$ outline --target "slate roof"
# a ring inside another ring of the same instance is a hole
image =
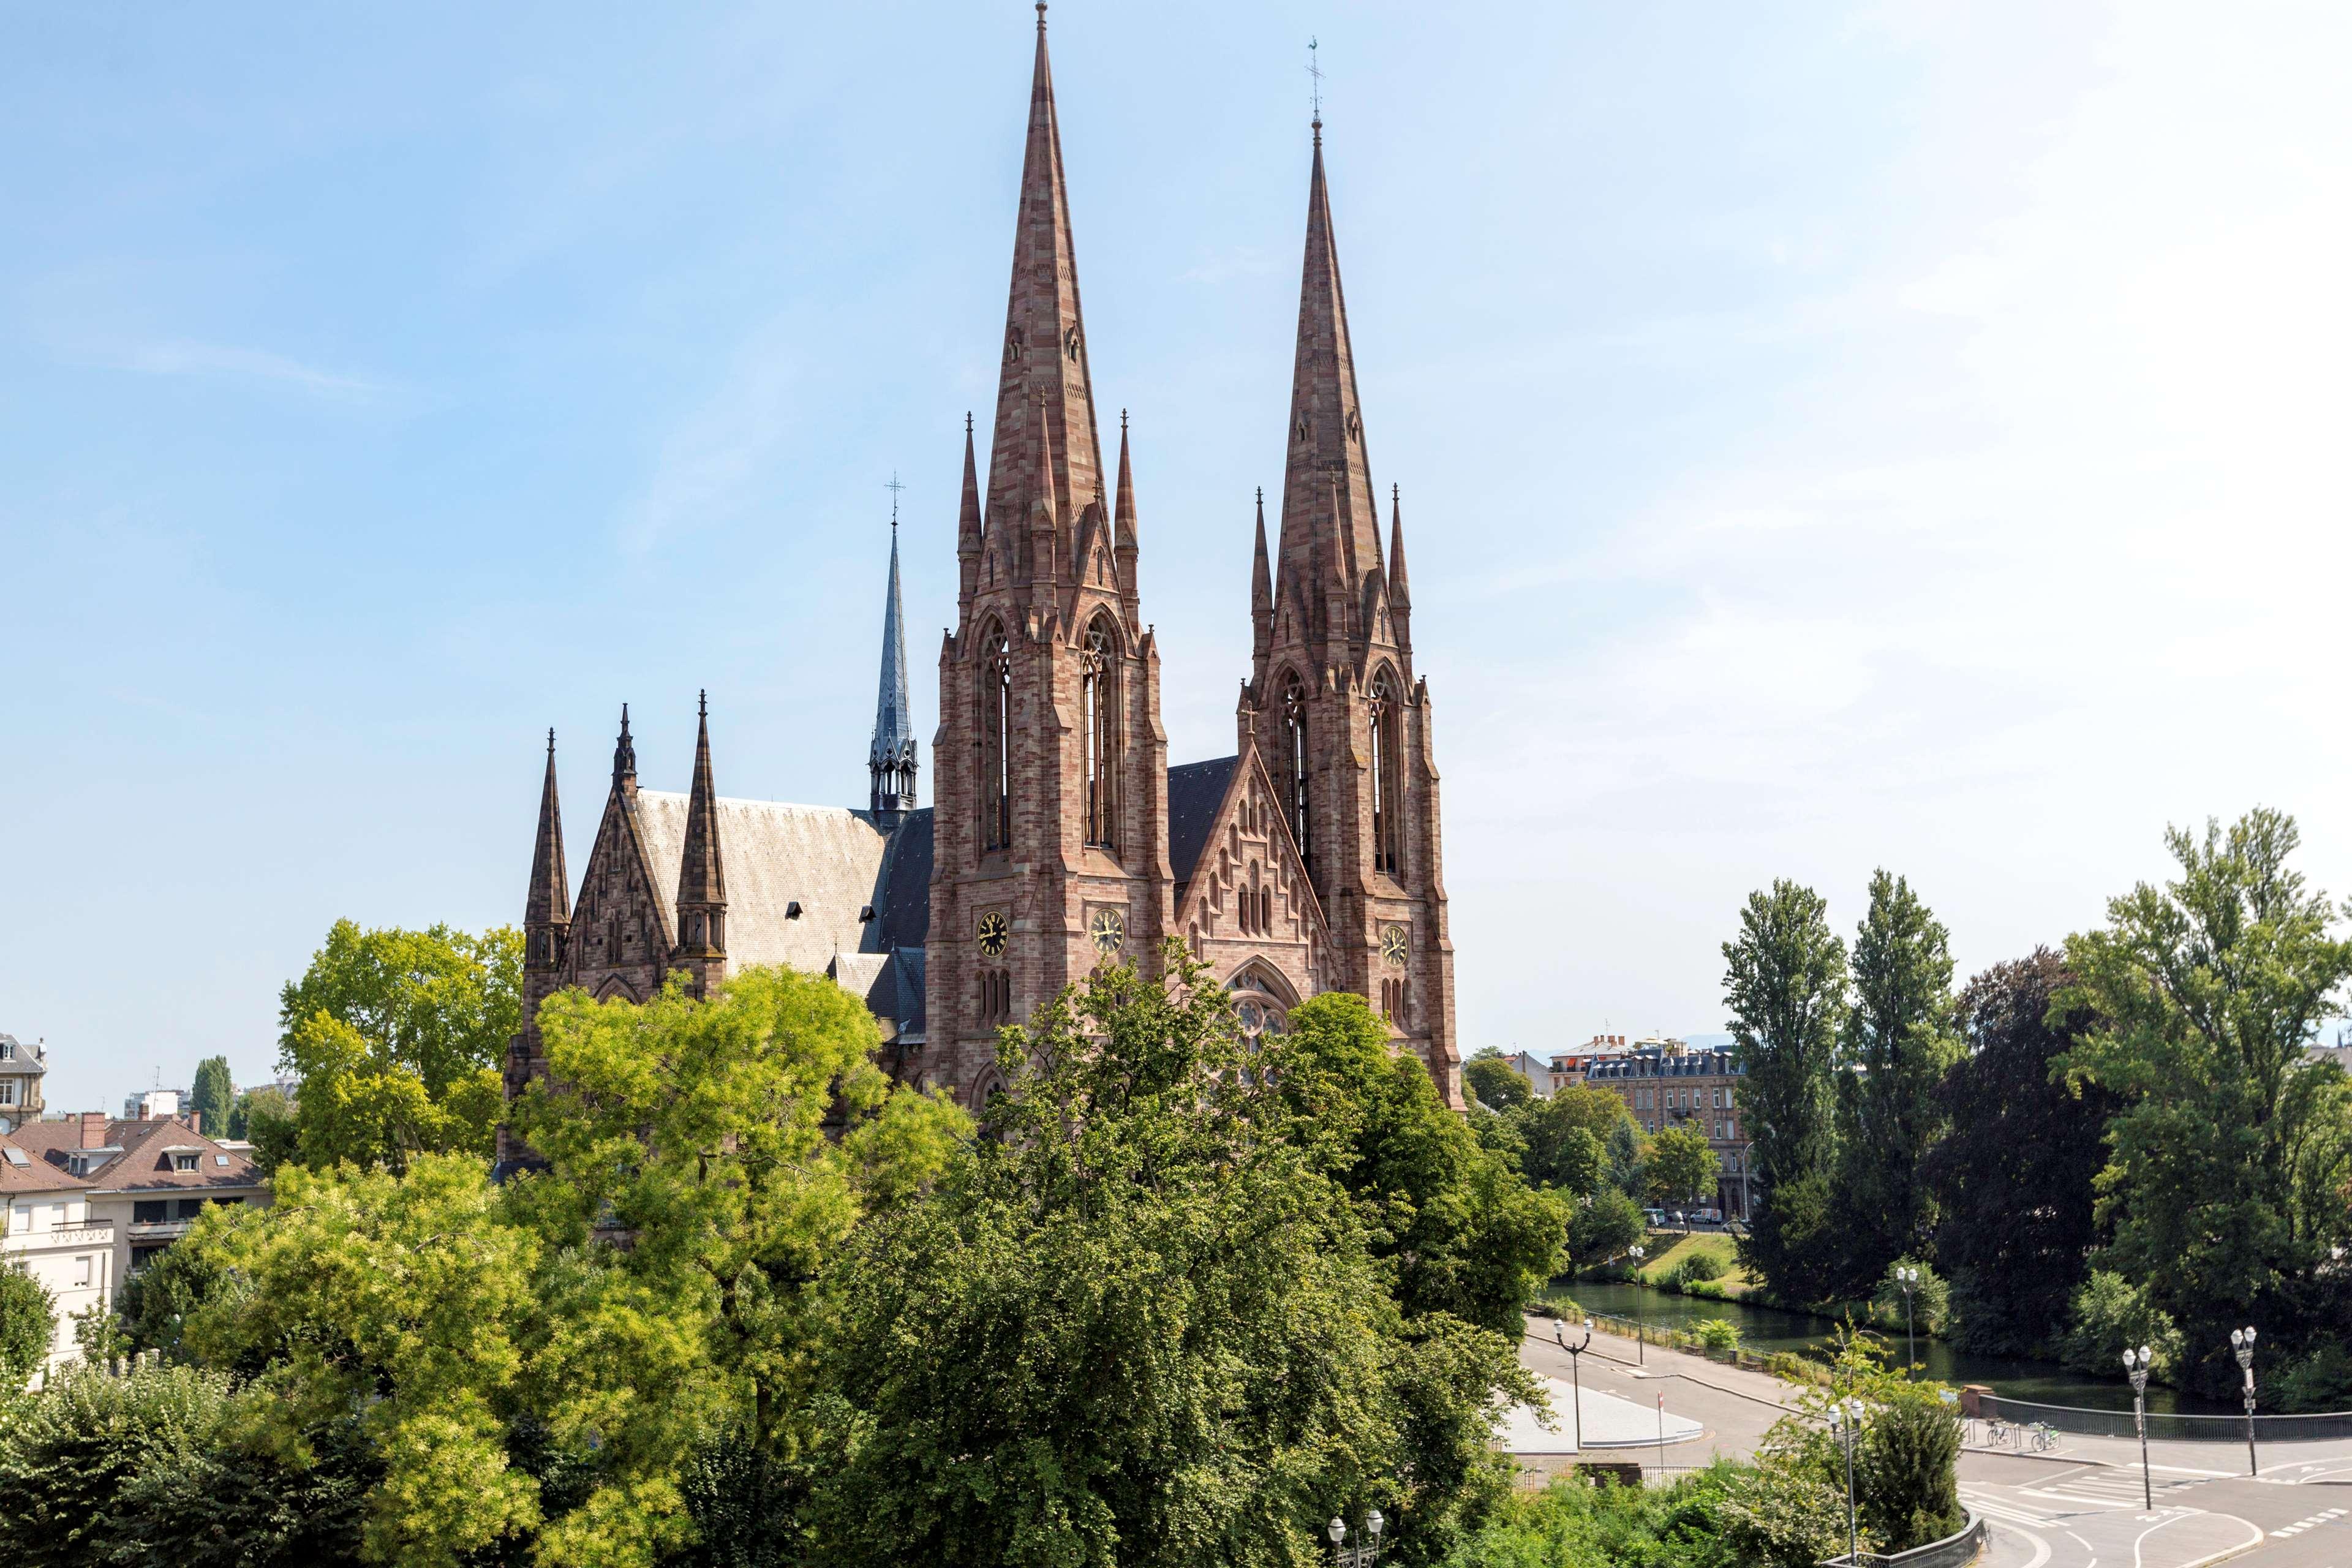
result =
[[[1168,776],[1169,824],[1169,847],[1174,879],[1180,885],[1189,881],[1204,848],[1239,760],[1236,755],[1171,767]]]
[[[196,1190],[218,1187],[247,1188],[261,1184],[263,1179],[247,1152],[225,1146],[171,1119],[112,1120],[107,1124],[107,1146],[121,1149],[86,1179],[73,1177],[65,1167],[70,1154],[81,1149],[79,1119],[32,1122],[0,1140],[25,1148],[32,1157],[47,1164],[50,1188],[70,1185],[102,1191]],[[195,1152],[197,1169],[184,1173],[172,1169],[171,1152]]]
[[[1595,1063],[1587,1075],[1588,1080],[1600,1079],[1728,1076],[1745,1076],[1734,1053],[1722,1051],[1696,1051],[1670,1057],[1632,1057],[1607,1059]]]
[[[11,1035],[0,1033],[0,1074],[11,1076],[40,1076],[47,1072],[46,1061],[36,1047],[20,1041]]]
[[[839,808],[721,798],[717,808],[727,907],[727,950],[731,968],[782,963],[809,973],[824,973],[836,953],[856,953],[866,947],[860,912],[872,900],[887,840],[866,814]],[[674,896],[683,858],[688,797],[681,794],[640,790],[637,818],[652,866]],[[787,913],[797,902],[799,916]]]
[[[907,948],[920,949],[927,940],[934,842],[934,813],[929,807],[908,813],[887,841],[882,863],[880,881],[871,897],[877,919],[866,928],[863,949],[869,952],[887,952]]]

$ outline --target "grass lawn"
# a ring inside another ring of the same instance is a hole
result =
[[[1717,1281],[1734,1296],[1746,1293],[1755,1284],[1748,1273],[1737,1264],[1734,1241],[1729,1236],[1717,1233],[1696,1233],[1685,1236],[1670,1232],[1653,1232],[1644,1246],[1651,1254],[1635,1278],[1647,1284],[1660,1284],[1685,1258],[1697,1253],[1710,1253],[1722,1265],[1723,1272]]]

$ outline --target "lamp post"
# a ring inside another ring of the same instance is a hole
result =
[[[2143,1468],[2144,1502],[2148,1511],[2153,1512],[2152,1482],[2150,1477],[2145,1415],[2144,1394],[2149,1373],[2151,1356],[2148,1347],[2143,1346],[2136,1350],[2126,1348],[2123,1352],[2123,1363],[2135,1394],[2135,1423],[2142,1455]]]
[[[1916,1377],[1916,1363],[1913,1306],[1913,1294],[1919,1279],[1919,1271],[1915,1266],[1896,1268],[1895,1275],[1905,1299],[1906,1329],[1906,1376]]]
[[[2252,1325],[2240,1330],[2231,1330],[2231,1340],[2236,1359],[2241,1368],[2243,1381],[2243,1397],[2251,1475],[2259,1475],[2254,1430],[2254,1415],[2256,1407],[2255,1383],[2252,1367],[2257,1331]]]
[[[1367,1513],[1356,1546],[1348,1547],[1349,1530],[1343,1519],[1335,1515],[1327,1527],[1327,1533],[1333,1545],[1335,1568],[1373,1568],[1379,1561],[1383,1519],[1376,1506]]]
[[[1637,1364],[1646,1365],[1646,1324],[1637,1323]],[[1645,1248],[1641,1244],[1633,1244],[1629,1250],[1633,1261],[1633,1268],[1637,1282],[1641,1263],[1645,1255]]]
[[[1559,1345],[1571,1359],[1572,1396],[1575,1439],[1580,1457],[1582,1449],[1580,1424],[1580,1355],[1591,1344],[1594,1326],[1589,1317],[1582,1324],[1582,1339],[1572,1345],[1565,1339],[1565,1325],[1559,1320],[1555,1319],[1555,1336]]]
[[[1862,1407],[1859,1401],[1851,1399],[1833,1403],[1828,1417],[1833,1436],[1841,1438],[1844,1452],[1847,1512],[1849,1523],[1849,1564],[1858,1563],[1859,1556],[1854,1490],[1853,1446]]]

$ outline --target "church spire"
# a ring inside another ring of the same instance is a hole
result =
[[[1041,485],[1051,484],[1054,514],[1073,528],[1089,504],[1103,501],[1102,470],[1052,79],[1041,10],[1035,54],[991,461],[988,517],[1022,526],[1034,514]],[[1030,406],[1041,400],[1042,420]],[[1033,574],[1047,563],[1032,563]]]
[[[1120,593],[1129,623],[1139,621],[1139,586],[1138,582],[1139,523],[1130,463],[1128,413],[1123,408],[1120,416],[1120,436],[1113,535]]]
[[[636,762],[629,725],[628,707],[625,701],[622,709],[620,729],[614,750],[613,772],[613,784],[615,791],[624,791],[633,795],[636,789]]]
[[[1379,532],[1326,176],[1318,112],[1312,155],[1307,233],[1297,325],[1279,551],[1283,582],[1308,581],[1318,557],[1345,602],[1353,602],[1380,561]],[[1347,618],[1335,612],[1329,625],[1337,636]]]
[[[1263,487],[1257,489],[1255,551],[1251,592],[1254,668],[1263,679],[1264,664],[1272,646],[1274,605],[1264,507]]]
[[[895,825],[900,815],[915,808],[919,749],[913,729],[903,628],[897,521],[894,509],[877,712],[869,754],[870,808],[884,826]]]
[[[968,410],[961,499],[958,529],[958,552],[960,574],[960,605],[967,611],[978,588],[982,544],[982,511],[977,478],[972,418]],[[894,524],[893,559],[896,555],[896,531]]]
[[[686,959],[724,958],[724,923],[727,898],[707,716],[707,691],[698,697],[698,742],[688,809],[677,899],[679,958]]]
[[[561,934],[569,925],[570,905],[556,769],[554,731],[549,730],[547,757],[525,914],[526,963],[534,968],[551,968],[561,958]],[[551,938],[546,942],[539,940],[543,931]]]

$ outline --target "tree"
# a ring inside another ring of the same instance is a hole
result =
[[[1857,930],[1851,969],[1854,1005],[1845,1016],[1842,1071],[1837,1077],[1838,1123],[1837,1247],[1828,1252],[1832,1272],[1828,1293],[1845,1295],[1868,1288],[1895,1258],[1925,1249],[1934,1227],[1932,1192],[1921,1166],[1946,1127],[1939,1086],[1963,1053],[1954,1025],[1948,934],[1903,879],[1881,868],[1871,879],[1868,911]]]
[[[230,1137],[247,1140],[254,1145],[253,1157],[264,1174],[273,1173],[279,1165],[294,1162],[299,1152],[300,1131],[294,1101],[281,1089],[271,1084],[244,1091],[234,1103],[230,1115]]]
[[[1602,1189],[1575,1207],[1570,1220],[1568,1241],[1570,1257],[1580,1267],[1592,1267],[1620,1258],[1646,1234],[1646,1221],[1635,1200],[1613,1185]]]
[[[0,1399],[23,1387],[49,1354],[56,1329],[55,1300],[49,1289],[19,1263],[0,1260]]]
[[[214,1056],[202,1060],[196,1068],[191,1098],[191,1109],[198,1114],[199,1130],[209,1137],[218,1138],[228,1134],[231,1107],[236,1094],[226,1056]]]
[[[2057,1007],[2055,999],[2074,983],[2058,953],[2039,947],[2030,956],[1993,966],[1971,979],[1960,995],[1959,1014],[1969,1054],[1948,1076],[1941,1092],[1946,1133],[1927,1158],[1927,1175],[1938,1205],[1935,1250],[1952,1283],[1956,1342],[1975,1353],[2047,1354],[2065,1323],[2070,1296],[2082,1282],[2102,1235],[2094,1218],[2094,1181],[2105,1162],[2105,1128],[2119,1101],[2095,1083],[2069,1083],[2056,1064],[2094,1022],[2087,1010]]]
[[[861,1231],[841,1285],[847,1351],[831,1363],[839,1399],[858,1415],[843,1469],[824,1489],[824,1557],[843,1563],[1293,1564],[1315,1560],[1321,1521],[1379,1504],[1405,1563],[1442,1552],[1465,1500],[1498,1493],[1486,1426],[1491,1400],[1526,1389],[1514,1342],[1436,1312],[1408,1321],[1371,1253],[1360,1204],[1336,1181],[1385,1109],[1356,1059],[1352,1017],[1322,1016],[1353,999],[1327,996],[1293,1014],[1293,1034],[1254,1058],[1220,986],[1171,943],[1166,982],[1108,966],[1003,1038],[999,1058],[1011,1087],[990,1106],[982,1139],[958,1148],[936,1190]],[[1300,1117],[1301,1102],[1325,1107],[1341,1124],[1318,1128]]]
[[[1526,1148],[1521,1167],[1529,1181],[1584,1196],[1591,1195],[1609,1178],[1607,1140],[1620,1126],[1633,1130],[1632,1117],[1618,1095],[1582,1086],[1559,1087],[1551,1096],[1531,1101],[1517,1114],[1518,1128]]]
[[[477,937],[439,924],[421,932],[393,929],[364,931],[348,920],[337,921],[300,981],[289,983],[281,992],[279,1066],[299,1076],[298,1158],[316,1167],[343,1160],[402,1170],[417,1152],[458,1152],[487,1157],[492,1147],[503,1094],[499,1068],[510,1038],[520,1028],[520,935],[511,928],[499,927]]]
[[[1738,1060],[1745,1076],[1742,1116],[1754,1135],[1755,1210],[1741,1247],[1743,1259],[1778,1296],[1799,1301],[1822,1298],[1833,1266],[1829,1178],[1835,1150],[1831,1079],[1834,1052],[1845,1010],[1846,968],[1843,943],[1829,930],[1820,895],[1787,880],[1777,880],[1769,890],[1751,894],[1742,912],[1740,933],[1722,947],[1727,963],[1724,992]]]
[[[1314,1150],[1320,1167],[1366,1209],[1373,1255],[1394,1271],[1396,1298],[1409,1317],[1440,1310],[1492,1331],[1517,1335],[1529,1294],[1559,1268],[1569,1214],[1557,1200],[1528,1189],[1514,1166],[1479,1144],[1458,1115],[1446,1108],[1417,1056],[1390,1049],[1387,1026],[1360,995],[1328,992],[1290,1011],[1286,1031],[1266,1047],[1266,1064],[1295,1121],[1289,1135]]]
[[[1609,1183],[1638,1205],[1647,1192],[1645,1138],[1629,1114],[1610,1128],[1603,1146]]]
[[[2110,1161],[2098,1180],[2102,1215],[2114,1227],[2101,1265],[2146,1286],[2152,1306],[2172,1319],[2202,1361],[2193,1380],[2216,1390],[2237,1380],[2226,1337],[2231,1324],[2259,1323],[2266,1353],[2307,1357],[2351,1329],[2343,1291],[2322,1275],[2352,1227],[2343,1195],[2352,1173],[2352,1089],[2339,1068],[2304,1057],[2321,1020],[2341,1012],[2340,990],[2352,971],[2352,943],[2330,931],[2336,911],[2288,863],[2300,840],[2292,817],[2258,808],[2226,831],[2210,821],[2201,838],[2178,828],[2166,836],[2180,874],[2160,889],[2144,883],[2109,903],[2107,927],[2069,939],[2066,958],[2077,979],[2058,999],[2101,1020],[2063,1058],[2071,1081],[2102,1086],[2122,1098],[2124,1107],[2108,1124]]]
[[[1651,1137],[1645,1169],[1652,1194],[1659,1203],[1675,1206],[1695,1203],[1701,1194],[1714,1194],[1720,1161],[1703,1133],[1690,1128],[1668,1127]]]
[[[1490,1110],[1502,1110],[1523,1106],[1534,1097],[1528,1079],[1490,1047],[1474,1055],[1463,1067],[1463,1075],[1476,1098]]]

